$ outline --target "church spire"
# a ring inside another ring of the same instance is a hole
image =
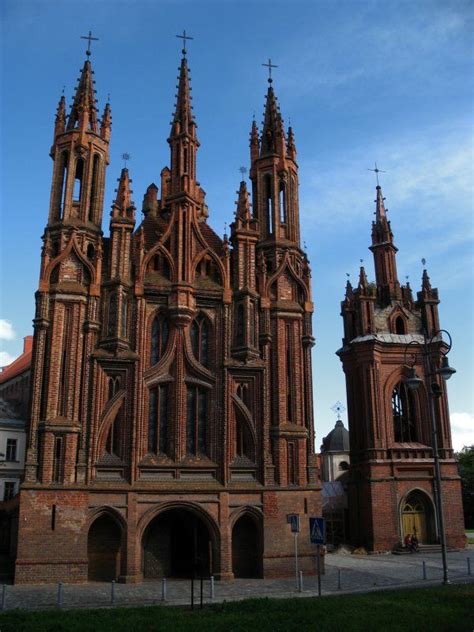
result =
[[[287,153],[287,157],[292,160],[295,161],[296,157],[296,149],[294,136],[293,129],[290,124],[288,128],[288,132]]]
[[[77,128],[84,130],[91,130],[96,133],[98,132],[97,111],[92,67],[89,59],[87,59],[82,69],[68,120],[67,131]]]
[[[269,83],[266,99],[264,117],[264,121],[261,142],[260,155],[276,153],[282,156],[286,155],[285,138],[285,134],[281,115],[276,97],[271,83]]]
[[[135,207],[131,197],[132,191],[130,186],[132,181],[129,176],[128,168],[122,168],[121,175],[118,180],[119,184],[117,189],[117,193],[115,201],[112,206],[112,217],[119,217],[134,220],[135,218]]]
[[[55,119],[54,140],[57,136],[65,131],[66,119],[66,102],[64,94],[63,94],[60,99],[58,106],[56,115]]]
[[[259,153],[260,145],[259,140],[258,129],[257,124],[254,117],[252,124],[250,135],[250,151],[251,167],[259,157]]]
[[[105,106],[101,121],[100,134],[104,140],[109,141],[110,139],[111,129],[112,123],[111,108],[108,100]]]
[[[372,222],[372,244],[369,249],[373,252],[378,296],[382,302],[388,303],[393,298],[399,297],[401,291],[397,273],[396,260],[396,253],[398,250],[394,243],[392,230],[388,220],[381,186],[377,183],[376,192],[376,200],[375,221]]]
[[[167,139],[171,149],[171,179],[170,184],[171,194],[176,194],[184,192],[192,194],[196,192],[196,156],[199,142],[196,136],[196,125],[192,111],[190,79],[185,47],[183,47],[181,63],[179,69],[178,87],[177,99],[171,127],[170,137]]]
[[[376,222],[379,222],[386,218],[386,210],[384,204],[385,199],[383,196],[382,190],[380,185],[377,185],[376,190]]]
[[[239,187],[236,213],[236,219],[240,219],[244,223],[248,223],[252,219],[250,210],[251,206],[247,189],[246,182],[242,180]]]

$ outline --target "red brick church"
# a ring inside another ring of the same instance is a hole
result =
[[[110,237],[102,235],[105,182],[111,132],[111,106],[107,103],[100,117],[96,104],[92,66],[89,57],[84,64],[69,115],[64,97],[59,101],[51,150],[53,169],[50,209],[43,238],[39,287],[36,296],[31,386],[31,415],[25,479],[20,496],[15,582],[82,581],[89,579],[118,579],[131,582],[153,577],[189,575],[193,567],[221,578],[285,576],[293,571],[294,542],[286,517],[293,512],[301,515],[300,564],[304,573],[314,570],[314,548],[309,544],[307,516],[320,514],[320,481],[314,452],[311,353],[313,343],[310,268],[300,244],[296,151],[292,127],[285,130],[270,77],[261,132],[253,121],[250,138],[250,194],[242,180],[229,236],[219,237],[210,226],[205,194],[197,179],[199,143],[191,104],[188,62],[183,49],[177,99],[169,137],[170,163],[160,173],[159,188],[152,182],[144,195],[141,221],[132,202],[128,169],[122,169],[109,223]]]

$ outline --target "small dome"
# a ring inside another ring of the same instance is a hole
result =
[[[337,420],[334,428],[323,440],[321,448],[321,452],[349,452],[350,448],[349,441],[349,432],[344,426],[342,420]]]

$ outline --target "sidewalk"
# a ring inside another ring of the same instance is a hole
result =
[[[367,592],[383,589],[440,585],[442,578],[442,565],[441,556],[436,554],[397,556],[390,554],[367,556],[350,556],[329,554],[326,558],[326,574],[322,576],[322,595]],[[159,604],[189,605],[191,600],[191,580],[166,580],[166,601],[162,602],[162,581],[148,581],[141,584],[114,584],[114,603],[112,604],[112,587],[111,583],[65,584],[61,587],[61,607],[69,608],[153,605]],[[248,579],[239,579],[232,582],[215,582],[214,598],[212,600],[210,580],[203,581],[203,600],[205,604],[259,597],[308,597],[317,595],[317,576],[303,578],[303,592],[297,592],[295,578],[270,580]],[[57,606],[58,586],[52,584],[35,586],[6,586],[4,608],[44,609]],[[454,583],[474,583],[474,550],[470,548],[463,551],[448,554],[449,578]],[[200,583],[195,581],[195,605],[199,608],[200,594]],[[423,579],[423,560],[425,564],[427,580]],[[467,558],[471,559],[471,575],[469,575]]]

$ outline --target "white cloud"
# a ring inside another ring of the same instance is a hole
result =
[[[450,414],[453,446],[455,451],[460,451],[465,446],[474,445],[474,415],[467,412],[455,412]]]
[[[16,356],[14,356],[9,353],[4,351],[0,351],[0,368],[6,367],[7,366],[13,362],[16,358]]]
[[[16,338],[16,334],[11,323],[4,319],[0,319],[0,339],[7,340],[12,340]]]

